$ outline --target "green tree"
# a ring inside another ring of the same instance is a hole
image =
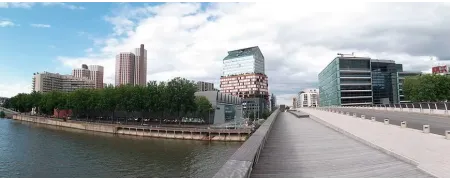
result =
[[[5,112],[4,111],[0,111],[0,118],[5,118],[6,116]]]

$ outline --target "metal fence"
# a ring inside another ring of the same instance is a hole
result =
[[[379,105],[375,105],[357,106],[358,107],[367,107],[386,108],[404,108],[423,109],[442,110],[448,110],[450,107],[450,103],[448,102],[431,102],[427,103],[411,103],[393,104]]]

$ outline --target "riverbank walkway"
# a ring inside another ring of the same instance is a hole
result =
[[[304,177],[308,178],[325,177],[341,178],[356,177],[360,178],[365,177],[432,177],[423,172],[413,165],[377,150],[321,124],[310,118],[299,118],[287,112],[280,112],[275,123],[259,156],[259,159],[251,172],[250,177],[263,178],[297,178]]]

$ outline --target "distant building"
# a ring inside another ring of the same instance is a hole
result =
[[[103,88],[104,66],[94,65],[90,65],[89,67],[85,64],[83,64],[81,68],[79,68],[73,69],[72,74],[72,76],[79,78],[86,78],[95,82],[95,88]]]
[[[215,91],[216,89],[214,87],[214,83],[205,82],[201,81],[198,81],[197,84],[197,88],[198,90],[196,91]]]
[[[87,65],[86,64],[82,64],[82,68],[76,68],[72,70],[72,74],[74,77],[83,78],[90,78],[90,70],[89,70]]]
[[[146,78],[147,74],[147,51],[144,47],[144,44],[142,44],[141,43],[140,48],[136,48],[134,49],[135,61],[134,66],[135,64],[134,71],[135,75],[134,76],[134,84],[137,85],[145,86],[147,82]]]
[[[212,109],[208,116],[205,117],[205,122],[209,124],[222,124],[228,122],[234,121],[236,120],[237,122],[242,121],[242,101],[240,98],[216,91],[203,91],[199,92],[195,92],[195,96],[204,96],[209,100],[212,105]]]
[[[95,88],[95,82],[84,77],[84,78],[75,77],[71,75],[61,75],[57,73],[54,73],[44,72],[42,73],[35,73],[33,77],[33,81],[32,86],[33,90],[37,92],[49,92],[54,90],[59,91],[67,92],[71,92],[77,89],[84,88]]]
[[[323,106],[330,106],[334,105],[341,106],[355,106],[366,105],[389,104],[400,103],[399,92],[398,90],[399,72],[404,72],[402,64],[397,64],[392,60],[386,60],[372,59],[369,57],[360,57],[339,55],[319,73],[320,105]]]
[[[115,85],[117,86],[126,84],[137,85],[145,86],[147,82],[146,83],[147,65],[147,51],[142,43],[139,48],[135,48],[133,52],[122,52],[116,55],[115,76]]]
[[[223,60],[223,70],[220,82],[220,86],[221,92],[242,98],[244,103],[248,103],[247,106],[243,106],[249,111],[256,112],[260,116],[264,109],[268,109],[269,105],[268,82],[268,78],[265,74],[265,60],[263,55],[258,46],[229,51],[227,56]]]
[[[276,109],[276,97],[272,92],[270,100],[270,110],[272,111]]]
[[[91,65],[89,66],[90,74],[90,80],[94,81],[95,85],[95,88],[104,88],[104,68],[103,66],[95,65]]]
[[[298,94],[297,101],[297,107],[318,107],[319,105],[319,90],[317,89],[306,89],[302,91],[301,90]]]
[[[450,66],[449,68],[447,65],[439,65],[441,66],[436,66],[432,67],[432,74],[447,75],[449,75],[449,70]]]
[[[133,53],[129,52],[124,52],[126,53],[121,53],[117,55],[116,54],[116,59],[115,84],[116,86],[130,84],[134,85],[134,81],[135,71],[134,72],[135,64],[135,56]]]
[[[294,97],[293,99],[292,106],[293,108],[297,108],[297,98]]]

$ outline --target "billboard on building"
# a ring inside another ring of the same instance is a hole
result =
[[[448,73],[448,69],[447,65],[442,65],[444,66],[438,66],[432,67],[432,73],[435,74],[440,74],[444,73],[444,74]]]

